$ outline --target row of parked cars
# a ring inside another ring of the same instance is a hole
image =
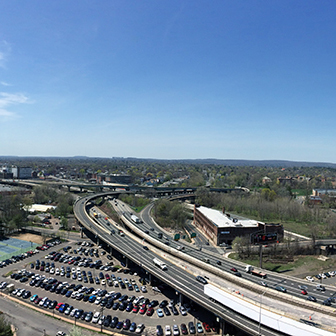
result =
[[[26,270],[21,270],[20,272],[10,274],[12,279],[22,282],[26,282],[31,278],[29,285],[33,287],[40,287],[48,291],[63,295],[68,298],[74,299],[78,301],[82,300],[85,302],[89,302],[110,309],[138,313],[149,316],[153,315],[155,306],[159,306],[156,310],[158,317],[168,316],[172,314],[179,315],[179,313],[173,302],[168,303],[168,301],[164,300],[160,303],[156,300],[151,301],[143,296],[142,295],[136,298],[135,296],[122,295],[122,293],[113,291],[107,292],[107,290],[97,289],[85,287],[81,284],[70,284],[66,282],[62,282],[52,277],[47,278],[43,275],[33,273]],[[181,315],[186,316],[188,311],[182,306],[179,308]],[[122,280],[119,276],[118,281]],[[128,282],[126,278],[123,281]]]
[[[135,321],[132,323],[128,318],[124,321],[119,321],[118,317],[113,317],[113,319],[111,315],[104,315],[100,312],[96,312],[88,311],[86,312],[82,309],[75,308],[71,305],[67,303],[59,302],[55,300],[48,299],[48,297],[40,297],[36,294],[32,295],[30,290],[23,289],[17,288],[12,291],[10,295],[14,295],[23,299],[29,299],[30,302],[35,304],[46,309],[52,309],[57,311],[62,314],[78,319],[95,324],[103,325],[107,327],[126,330],[137,333],[141,333],[145,327],[143,323],[136,325]],[[3,281],[0,285],[0,289],[4,289],[9,285]]]
[[[330,271],[328,272],[320,273],[314,276],[307,276],[306,279],[307,280],[311,282],[314,282],[315,279],[319,280],[328,278],[332,277],[336,275],[336,271]]]

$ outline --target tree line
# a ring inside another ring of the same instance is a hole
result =
[[[262,192],[246,194],[243,195],[234,193],[225,194],[213,193],[209,192],[205,187],[196,191],[196,203],[201,205],[220,210],[225,206],[225,211],[246,216],[252,218],[265,222],[282,222],[280,223],[292,222],[308,226],[309,235],[314,239],[322,237],[336,237],[336,213],[332,212],[328,209],[324,209],[319,207],[310,207],[308,203],[301,203],[292,197],[286,196],[279,196],[268,189],[262,190]]]

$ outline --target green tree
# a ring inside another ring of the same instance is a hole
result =
[[[3,315],[0,315],[0,336],[12,336],[13,334],[12,332],[10,323],[7,321]]]
[[[63,216],[62,218],[61,216],[61,220],[60,224],[62,228],[63,226],[64,230],[68,230],[68,220],[67,218]]]

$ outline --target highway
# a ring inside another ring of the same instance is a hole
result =
[[[102,240],[117,250],[132,261],[139,265],[165,283],[176,289],[182,294],[204,307],[216,315],[221,317],[228,322],[235,325],[242,330],[252,335],[258,335],[258,323],[245,318],[245,317],[227,308],[204,297],[204,286],[195,280],[195,276],[191,275],[177,266],[167,261],[168,271],[163,271],[159,268],[155,266],[152,260],[157,255],[150,251],[145,251],[142,244],[137,242],[127,235],[123,236],[116,234],[109,234],[112,227],[107,225],[104,218],[98,218],[99,225],[95,225],[88,215],[85,209],[85,201],[92,197],[88,197],[76,203],[74,207],[74,213],[81,224],[87,228]],[[262,326],[262,331],[263,335],[267,336],[284,335],[267,327]],[[114,227],[115,231],[121,227]]]
[[[176,243],[170,236],[168,241],[164,236],[168,238],[166,232],[160,229],[153,220],[150,214],[153,205],[149,205],[142,211],[140,216],[144,224],[138,224],[137,227],[143,231],[149,231],[148,235],[163,242],[169,241],[169,246],[175,248],[178,246],[184,246],[183,252],[201,261],[205,259],[209,259],[211,265],[219,269],[227,272],[231,274],[236,274],[230,270],[233,266],[240,272],[243,278],[260,285],[262,292],[265,288],[261,285],[261,281],[266,282],[269,287],[274,287],[279,284],[280,284],[286,288],[288,294],[303,299],[307,298],[301,293],[299,286],[305,286],[309,296],[310,294],[316,298],[318,303],[322,303],[326,298],[334,296],[335,290],[331,288],[323,292],[316,290],[316,283],[312,283],[284,275],[282,276],[275,273],[267,272],[267,279],[262,279],[253,275],[249,274],[245,272],[245,264],[210,253],[205,249],[200,250],[198,248],[185,243],[181,240]],[[118,201],[118,205],[119,213],[125,212],[125,216],[131,221],[126,205],[122,205],[120,201]],[[161,232],[163,234],[163,239],[159,239],[157,232]],[[219,260],[222,265],[217,265]]]
[[[81,224],[97,235],[104,241],[127,257],[164,282],[176,289],[181,293],[234,325],[251,334],[258,335],[258,323],[254,322],[227,308],[204,297],[203,285],[195,281],[195,277],[184,271],[180,268],[171,263],[167,262],[168,270],[165,272],[154,266],[152,260],[155,255],[152,251],[145,251],[140,243],[135,241],[127,235],[123,237],[117,234],[110,235],[111,228],[106,224],[106,220],[102,218],[98,219],[99,225],[95,224],[88,215],[85,208],[85,203],[93,197],[91,196],[80,200],[75,204],[74,209],[75,214]],[[196,248],[186,245],[185,249],[185,253],[195,258],[200,260],[206,256],[210,261],[210,265],[217,267],[222,270],[227,271],[233,266],[237,267],[243,275],[244,279],[247,279],[255,283],[259,283],[260,279],[245,273],[242,264],[231,261],[221,258],[221,265],[216,264],[219,258]],[[274,275],[268,275],[267,281],[270,286],[280,283],[285,286],[290,293],[300,297],[298,286],[303,281],[290,280]],[[144,224],[138,224],[137,227],[142,227],[144,233],[158,240],[158,229],[152,221],[150,214],[150,207],[148,207],[140,214]],[[117,210],[125,222],[130,221],[130,210],[117,200]],[[283,334],[262,325],[262,335],[281,335]],[[163,237],[162,242],[169,241],[169,247],[175,248],[183,243],[177,243],[171,239],[168,240]],[[314,292],[314,296],[321,300],[327,295]],[[307,285],[309,294],[315,290],[310,285],[305,283]],[[260,292],[265,292],[265,288],[260,285]],[[107,194],[97,194],[95,197]]]

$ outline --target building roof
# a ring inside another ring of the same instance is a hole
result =
[[[229,217],[225,214],[223,214],[223,212],[202,206],[201,206],[196,209],[199,211],[210,220],[212,221],[214,225],[220,228],[231,227],[258,227],[258,221],[254,220],[246,219],[240,219],[233,217]]]
[[[56,206],[47,205],[35,204],[34,204],[30,207],[28,207],[28,211],[31,212],[46,212],[56,208]]]

